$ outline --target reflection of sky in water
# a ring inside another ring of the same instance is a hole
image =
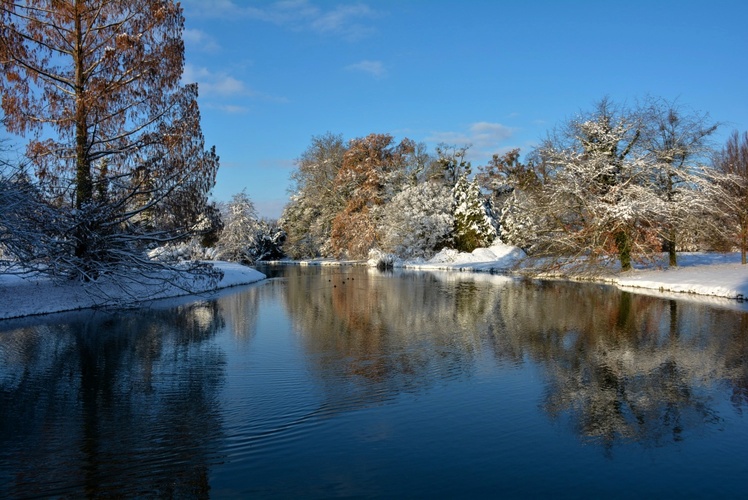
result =
[[[83,492],[170,495],[194,491],[219,496],[401,496],[554,496],[719,494],[729,496],[742,492],[748,431],[744,415],[748,401],[748,321],[742,312],[625,293],[607,286],[510,280],[501,276],[401,272],[384,275],[365,269],[286,269],[287,277],[221,294],[217,299],[115,314],[87,313],[17,324],[0,333],[0,481],[0,497],[25,492],[33,485],[60,484],[59,494],[77,495]]]

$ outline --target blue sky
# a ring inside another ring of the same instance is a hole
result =
[[[665,98],[710,115],[713,121],[724,123],[715,139],[721,145],[732,130],[748,131],[748,3],[743,0],[680,1],[634,0],[623,1],[373,0],[358,2],[321,0],[258,1],[244,0],[182,0],[186,19],[185,31],[186,53],[185,82],[199,82],[202,124],[207,146],[215,145],[222,162],[213,198],[224,201],[244,188],[262,216],[277,218],[288,199],[289,179],[297,159],[316,135],[332,132],[350,139],[374,133],[391,133],[398,141],[406,137],[433,147],[440,142],[458,145],[469,143],[474,170],[494,153],[518,147],[525,153],[554,127],[607,96],[617,103],[631,104],[648,95]]]

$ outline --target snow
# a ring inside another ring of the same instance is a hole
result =
[[[685,298],[713,303],[748,299],[748,265],[740,265],[740,253],[679,253],[679,266],[672,268],[654,265],[624,273],[611,273],[597,277],[596,281],[612,284],[623,289],[666,297]],[[17,275],[0,275],[0,319],[4,319],[88,308],[101,305],[101,296],[92,293],[79,283],[56,284],[45,278],[23,279]],[[394,267],[431,271],[465,271],[469,272],[511,274],[512,269],[525,256],[520,249],[499,242],[487,248],[480,248],[470,253],[462,253],[449,249],[442,250],[430,260],[396,261]],[[238,264],[218,261],[212,263],[225,274],[216,287],[199,291],[205,294],[218,289],[253,283],[265,279],[265,275],[252,268]],[[145,297],[145,290],[130,289],[128,294],[112,287],[109,297],[120,292],[118,305],[133,305],[139,303],[137,296]],[[150,296],[148,300],[189,295],[184,290],[176,287],[170,287]],[[294,262],[298,265],[353,265],[362,263],[351,261],[343,262],[326,259]]]
[[[628,273],[624,273],[612,278],[612,282],[623,288],[647,289],[668,292],[683,293],[743,300],[748,297],[748,265],[740,264],[740,253],[722,254],[696,253],[679,254],[679,266],[668,269],[639,269]]]
[[[182,296],[192,294],[177,286],[160,284],[157,289],[135,282],[129,283],[126,288],[102,285],[95,288],[76,282],[62,284],[53,282],[46,277],[24,278],[17,275],[0,274],[0,319],[5,319],[83,309],[115,303],[118,306],[131,306],[145,301]],[[215,261],[212,265],[224,273],[223,278],[214,286],[204,286],[194,292],[202,294],[225,288],[254,283],[267,277],[253,268],[234,263]]]
[[[487,248],[478,248],[470,253],[459,252],[453,249],[444,249],[427,261],[405,261],[395,266],[409,269],[430,270],[472,271],[493,272],[506,272],[517,264],[524,256],[524,252],[516,247],[497,242]]]
[[[743,300],[748,298],[748,265],[740,265],[740,253],[678,253],[679,266],[670,269],[664,264],[666,257],[659,263],[625,273],[609,273],[594,278],[595,281],[612,284],[624,289],[670,296],[667,292],[697,296],[705,299],[712,297]],[[426,262],[409,261],[397,263],[396,267],[425,270],[471,271],[511,274],[513,268],[525,256],[519,248],[499,243],[487,248],[480,248],[470,253],[462,253],[449,249],[443,250]]]

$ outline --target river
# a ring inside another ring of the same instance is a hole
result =
[[[361,267],[284,267],[262,269],[271,277],[263,283],[224,291],[216,296],[169,300],[128,311],[87,311],[0,322],[0,497],[317,498],[344,497],[742,497],[748,470],[748,311],[728,301],[712,304],[634,294],[603,285],[519,280],[485,274],[408,272],[385,273]]]

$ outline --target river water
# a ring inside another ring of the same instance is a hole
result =
[[[0,497],[318,498],[341,497],[742,497],[748,475],[748,314],[743,306],[725,301],[712,304],[639,295],[600,285],[521,281],[483,274],[397,272],[388,274],[360,267],[287,267],[265,268],[269,281],[226,291],[217,296],[159,302],[134,311],[90,311],[0,322]]]

